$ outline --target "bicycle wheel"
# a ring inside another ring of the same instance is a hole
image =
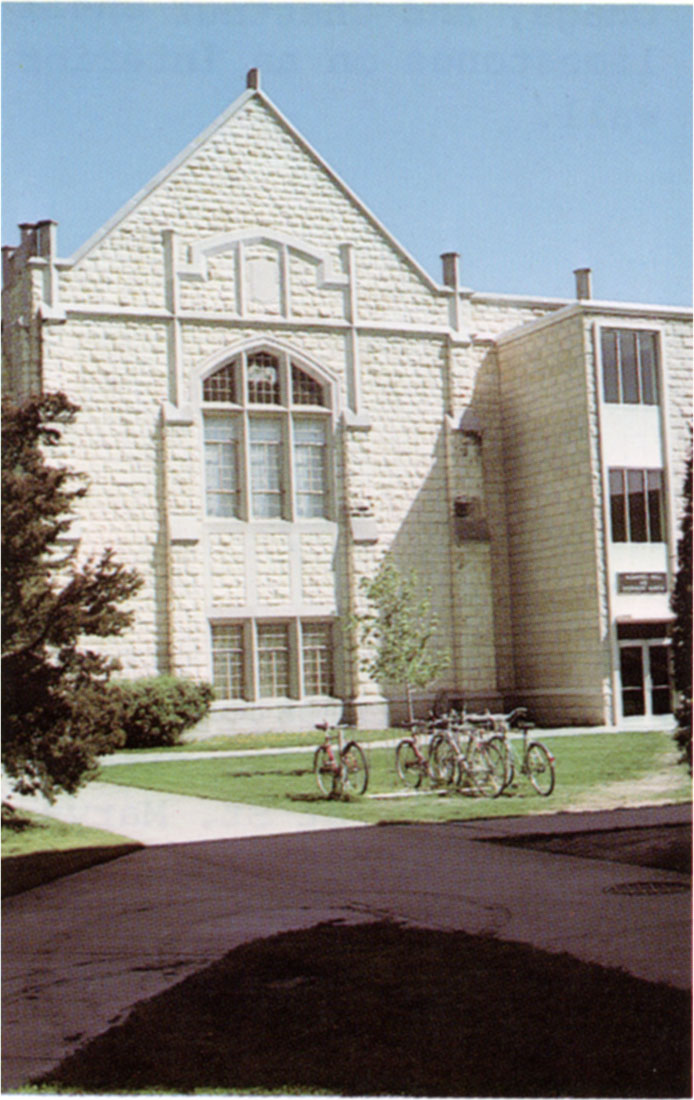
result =
[[[501,777],[504,790],[510,785],[514,777],[513,758],[508,743],[505,738],[499,735],[494,735],[484,743],[494,766],[495,773]]]
[[[418,788],[421,784],[423,772],[423,761],[417,752],[411,739],[402,739],[396,747],[395,760],[397,774],[402,784],[412,789]]]
[[[541,742],[532,742],[528,747],[525,763],[525,769],[529,779],[537,793],[544,797],[551,795],[555,784],[555,773],[553,757]]]
[[[319,746],[314,755],[313,770],[319,790],[326,796],[330,796],[333,792],[336,775],[334,766],[325,747],[326,746]]]
[[[341,758],[344,770],[344,791],[360,795],[365,793],[368,783],[368,766],[363,750],[355,741],[351,741],[345,747],[342,752]]]
[[[458,754],[456,748],[445,736],[432,740],[428,763],[429,773],[434,782],[444,785],[451,785],[456,778],[458,767]]]
[[[488,789],[485,793],[494,798],[499,797],[506,788],[509,775],[509,768],[507,754],[507,746],[502,738],[492,738],[483,742],[481,747],[486,757],[486,764],[489,770],[488,777]]]
[[[496,798],[501,794],[504,788],[505,771],[503,761],[501,761],[501,769],[497,770],[500,761],[498,756],[491,755],[486,744],[478,742],[472,745],[466,759],[468,775],[474,788],[482,795],[486,797]]]

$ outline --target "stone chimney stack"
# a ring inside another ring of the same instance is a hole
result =
[[[247,89],[258,90],[260,89],[260,68],[251,68],[247,74]]]
[[[450,252],[441,255],[441,259],[443,263],[443,284],[457,291],[459,285],[459,277],[458,266],[459,254],[455,252]]]
[[[576,282],[576,296],[578,300],[590,300],[592,297],[592,273],[590,268],[581,268],[574,271]]]

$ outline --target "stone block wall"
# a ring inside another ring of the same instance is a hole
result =
[[[74,525],[82,556],[96,555],[109,545],[145,578],[130,635],[101,644],[130,677],[170,671],[207,680],[211,674],[210,622],[282,617],[334,620],[338,694],[383,717],[383,686],[370,681],[341,629],[350,612],[365,610],[360,586],[387,556],[404,572],[415,571],[439,621],[438,639],[452,660],[437,686],[471,703],[499,708],[521,697],[542,720],[603,722],[611,692],[592,316],[559,300],[513,298],[440,287],[417,266],[260,93],[245,96],[71,259],[57,261],[53,223],[25,226],[20,247],[4,251],[3,364],[8,394],[19,399],[38,389],[63,390],[82,410],[54,457],[89,476],[90,489]],[[250,347],[275,349],[317,373],[329,394],[330,513],[320,521],[214,521],[205,515],[202,377]],[[666,317],[661,327],[668,382],[667,418],[673,495],[681,492],[691,394],[691,325]],[[255,719],[243,715],[244,704],[218,705],[217,731],[234,711],[236,728],[305,724],[308,716],[292,701],[256,706]]]
[[[517,696],[540,721],[560,724],[599,723],[607,720],[610,663],[598,573],[596,535],[597,446],[597,427],[590,395],[592,383],[586,356],[583,318],[578,314],[500,344],[499,357],[507,510],[512,626]]]

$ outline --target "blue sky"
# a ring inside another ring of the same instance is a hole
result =
[[[595,297],[677,305],[691,304],[692,259],[691,92],[692,82],[691,7],[684,5],[310,4],[2,3],[2,244],[18,244],[17,223],[51,217],[59,222],[59,254],[68,257],[243,92],[248,68],[259,66],[267,95],[431,276],[441,279],[440,252],[459,251],[462,282],[478,290],[572,297],[574,267],[592,266]]]

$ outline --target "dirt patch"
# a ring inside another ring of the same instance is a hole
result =
[[[671,803],[681,792],[683,781],[682,768],[678,766],[679,754],[674,750],[660,760],[658,770],[643,777],[639,780],[614,781],[581,794],[576,801],[565,808],[569,812],[625,808],[643,805],[663,805]]]
[[[42,1080],[42,1085],[84,1093],[159,1091],[170,1093],[249,1090],[265,1092],[458,1097],[679,1097],[691,1095],[691,1006],[689,994],[560,955],[550,955],[532,948],[458,932],[432,932],[384,922],[358,926],[322,925],[245,945],[156,998],[137,1006],[126,1021],[85,1046]]]

